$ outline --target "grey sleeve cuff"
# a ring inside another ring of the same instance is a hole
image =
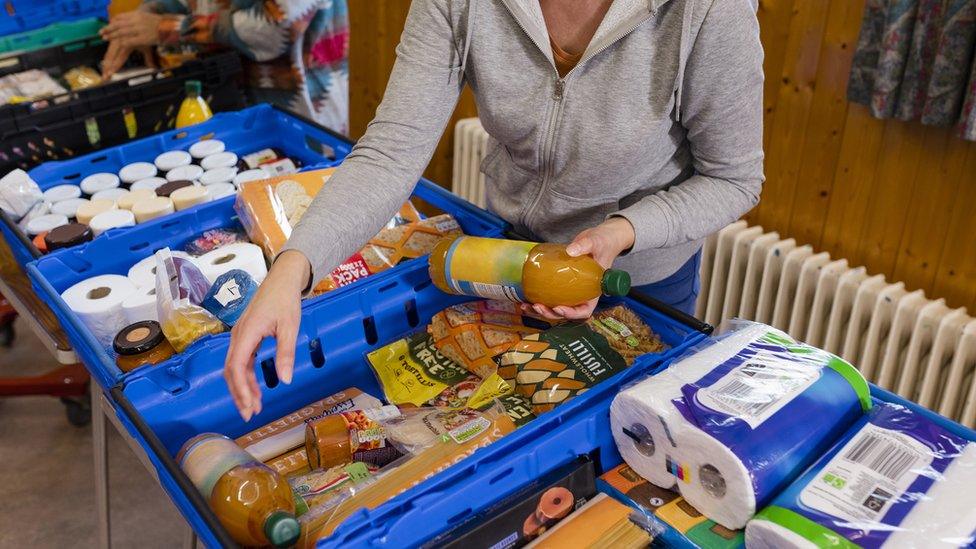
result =
[[[325,245],[307,231],[296,231],[275,257],[273,263],[286,251],[295,251],[301,253],[308,262],[309,275],[307,285],[302,291],[302,296],[307,297],[323,278],[329,275],[322,266],[338,252],[333,247]]]
[[[618,212],[611,214],[606,218],[619,217],[626,219],[633,227],[635,234],[634,244],[627,254],[640,252],[645,250],[665,247],[672,233],[670,217],[666,215],[665,211],[657,202],[657,198],[653,195],[644,198],[635,204]]]

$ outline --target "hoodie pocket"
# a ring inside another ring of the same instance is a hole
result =
[[[489,139],[486,154],[480,166],[480,170],[486,177],[485,191],[487,200],[491,210],[508,220],[515,219],[520,215],[522,210],[531,200],[538,188],[539,178],[535,174],[523,169],[516,164],[507,148],[502,144],[493,139]]]

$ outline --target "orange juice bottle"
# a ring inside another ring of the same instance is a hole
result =
[[[453,240],[445,239],[437,244],[430,257],[430,276],[437,287],[447,293],[513,301],[542,304],[550,307],[579,305],[604,294],[614,296],[626,295],[630,288],[630,278],[628,272],[612,269],[605,269],[590,256],[571,257],[567,254],[565,245],[463,236]]]
[[[213,116],[210,108],[206,101],[200,96],[201,92],[201,82],[196,80],[188,80],[185,84],[186,96],[181,105],[177,117],[175,127],[181,128],[196,124],[208,120]]]
[[[289,484],[277,472],[263,464],[225,436],[214,433],[204,433],[187,441],[177,456],[177,460],[190,479],[207,500],[220,521],[234,540],[244,546],[264,546],[287,547],[293,545],[300,537],[300,525],[295,516],[295,504]]]

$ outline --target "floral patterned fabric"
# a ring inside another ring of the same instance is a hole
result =
[[[976,66],[973,59],[976,46],[976,3],[972,0],[866,0],[861,30],[853,61],[848,89],[848,97],[851,101],[866,105],[875,117],[905,120],[920,120],[927,125],[946,126],[957,124],[960,136],[976,141]]]
[[[143,4],[141,8],[166,15],[157,30],[161,47],[179,51],[208,49],[215,47],[234,47],[244,58],[247,91],[252,101],[273,103],[307,116],[326,126],[344,134],[348,133],[348,21],[347,0],[154,0]]]

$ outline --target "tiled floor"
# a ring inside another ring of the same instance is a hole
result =
[[[91,427],[78,428],[67,423],[62,403],[51,397],[0,398],[0,547],[96,547]],[[109,423],[109,455],[113,548],[179,547],[186,530],[184,522],[166,495],[149,475],[113,427]],[[18,319],[16,340],[12,349],[0,349],[0,375],[9,376],[44,372],[57,366],[52,356],[45,350],[23,322]]]

